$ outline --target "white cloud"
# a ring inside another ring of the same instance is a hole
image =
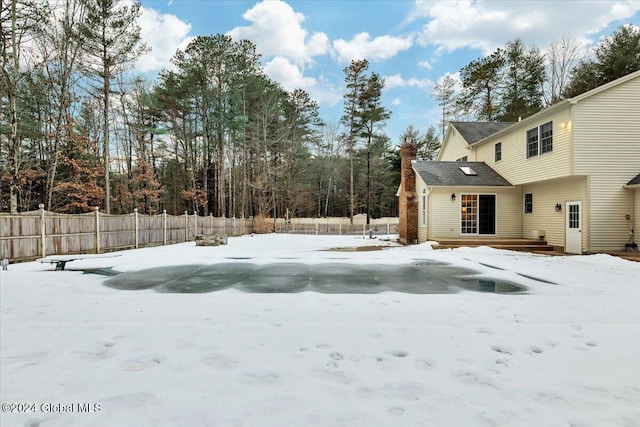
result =
[[[611,24],[631,17],[640,10],[640,1],[597,1],[585,0],[549,2],[545,1],[524,1],[450,0],[428,1],[418,0],[412,18],[428,20],[417,40],[421,46],[433,45],[439,50],[451,51],[462,48],[476,48],[487,54],[511,39],[520,38],[539,46],[547,45],[551,41],[571,33],[584,44],[589,43],[588,37],[604,29]]]
[[[382,36],[372,39],[368,33],[362,32],[349,41],[338,39],[333,42],[333,48],[339,60],[344,63],[348,63],[352,60],[365,59],[376,61],[385,60],[393,57],[402,51],[409,49],[413,44],[413,37],[409,36],[405,38],[394,37],[390,36]]]
[[[398,98],[397,97],[393,99],[391,103],[393,104],[391,105],[398,106],[402,104],[402,101]]]
[[[235,39],[247,39],[252,41],[256,44],[258,52],[267,57],[278,56],[284,57],[298,64],[303,64],[311,62],[313,57],[326,54],[329,46],[328,37],[323,33],[316,33],[310,36],[308,31],[301,26],[305,19],[304,15],[294,11],[291,6],[281,0],[264,0],[245,12],[243,18],[253,24],[249,26],[237,27],[227,33]]]
[[[278,82],[286,89],[291,91],[297,88],[305,89],[315,84],[315,79],[310,77],[304,77],[300,69],[286,58],[282,57],[275,57],[269,62],[265,64],[264,71],[269,77]]]
[[[139,22],[141,33],[141,39],[151,48],[150,52],[140,57],[136,64],[136,69],[141,72],[154,71],[171,67],[170,60],[175,53],[177,49],[184,49],[193,38],[188,36],[191,29],[191,25],[181,20],[174,15],[170,14],[160,14],[156,10],[142,7]]]
[[[435,84],[431,80],[427,79],[420,79],[413,77],[407,79],[403,78],[401,74],[396,74],[384,77],[385,83],[385,89],[390,89],[398,87],[416,87],[423,90],[431,90]]]
[[[437,80],[436,85],[439,84],[448,76],[453,79],[455,83],[453,87],[454,93],[455,94],[457,94],[461,92],[462,88],[462,82],[460,76],[460,72],[452,73],[448,73],[448,72],[443,75]],[[435,89],[435,84],[434,86],[434,91]]]
[[[421,61],[419,61],[418,64],[419,66],[427,69],[428,70],[432,70],[433,68],[433,67],[429,61],[425,60]]]
[[[287,90],[302,89],[309,93],[309,95],[321,105],[333,106],[342,99],[342,94],[333,86],[323,78],[318,79],[311,77],[305,77],[299,67],[284,57],[276,57],[264,65],[264,69],[267,76],[279,83]]]

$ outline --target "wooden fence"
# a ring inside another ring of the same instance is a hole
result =
[[[370,231],[375,235],[388,234],[398,234],[398,218],[390,219],[372,220],[371,224],[351,224],[347,221],[336,218],[319,219],[309,220],[287,221],[283,219],[278,219],[275,224],[275,231],[278,233],[301,234],[330,235],[368,235]]]
[[[48,255],[99,253],[131,248],[170,244],[195,240],[196,236],[203,234],[224,234],[231,236],[250,234],[253,230],[253,219],[201,217],[196,214],[175,216],[167,215],[166,211],[159,215],[142,215],[136,211],[127,215],[108,215],[99,212],[97,207],[93,213],[74,215],[59,214],[45,211],[41,205],[39,210],[15,215],[0,215],[0,259],[6,258],[12,261],[30,260]]]

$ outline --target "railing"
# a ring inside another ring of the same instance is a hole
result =
[[[138,213],[136,208],[133,213],[124,215],[109,215],[102,213],[96,208],[94,212],[75,215],[61,214],[45,211],[42,204],[38,211],[27,212],[17,215],[0,215],[0,259],[6,258],[12,261],[30,260],[48,255],[98,253],[140,247],[162,245],[195,240],[196,236],[203,234],[224,234],[231,236],[250,234],[253,230],[253,219],[205,217],[186,213],[179,216],[167,215],[166,211],[158,215],[143,215]]]

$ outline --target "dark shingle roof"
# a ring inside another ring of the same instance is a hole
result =
[[[632,180],[627,183],[627,185],[639,185],[640,183],[640,174],[637,175],[637,176],[632,179]]]
[[[470,145],[495,133],[505,128],[514,124],[513,122],[450,122],[459,132],[468,144]]]
[[[455,162],[433,161],[417,161],[413,163],[413,168],[425,183],[429,186],[512,186],[509,182],[484,162]],[[459,167],[470,167],[475,171],[477,175],[466,175]]]

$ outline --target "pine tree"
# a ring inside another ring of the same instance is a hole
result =
[[[354,164],[355,148],[357,141],[357,135],[361,132],[362,122],[357,119],[361,111],[360,99],[362,93],[365,89],[366,79],[365,73],[369,65],[368,60],[363,60],[352,60],[350,65],[344,69],[347,92],[344,97],[344,112],[341,121],[346,128],[347,153],[349,157],[350,177],[349,175],[350,188],[349,192],[350,206],[349,210],[350,214],[350,223],[353,224],[353,219],[355,207],[354,186]]]
[[[384,86],[384,80],[376,73],[374,73],[366,79],[364,89],[361,93],[359,104],[360,111],[358,115],[358,119],[361,123],[361,135],[365,141],[366,167],[366,202],[367,224],[370,223],[371,210],[372,190],[371,179],[372,181],[371,168],[372,152],[374,140],[381,136],[379,132],[391,115],[390,111],[382,105],[382,90]]]
[[[621,27],[609,37],[602,40],[595,49],[595,58],[581,61],[573,71],[570,83],[564,93],[565,97],[573,97],[640,69],[640,29],[631,25],[626,25]]]
[[[462,91],[457,100],[459,106],[462,110],[473,113],[478,120],[492,121],[496,120],[499,111],[500,103],[499,88],[502,77],[502,71],[505,62],[503,50],[497,49],[490,56],[478,59],[471,62],[460,70],[460,75],[462,82]]]
[[[102,100],[103,109],[102,114],[102,131],[104,163],[105,196],[104,203],[106,213],[110,213],[110,136],[109,115],[112,80],[117,74],[132,66],[133,62],[147,49],[140,41],[140,29],[136,22],[140,15],[140,2],[134,1],[132,5],[129,1],[121,0],[87,0],[85,4],[86,20],[78,25],[77,36],[83,48],[85,56],[84,70],[87,75],[94,78],[98,84],[96,88],[98,97]]]
[[[504,71],[502,79],[500,110],[496,117],[497,121],[514,122],[523,117],[527,117],[542,109],[542,86],[544,79],[544,59],[537,48],[527,49],[521,39],[517,39],[508,42],[504,50]]]

